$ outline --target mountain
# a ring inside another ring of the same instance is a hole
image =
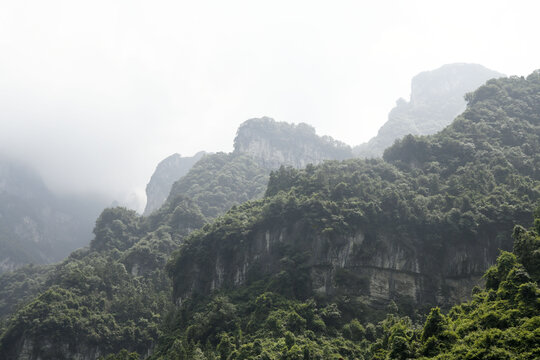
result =
[[[193,200],[207,218],[214,218],[224,213],[232,207],[252,199],[259,198],[263,196],[268,180],[269,171],[261,167],[249,156],[237,153],[217,153],[207,155],[197,162],[187,174],[174,183],[170,191],[169,198],[173,199],[179,196],[184,196]]]
[[[26,264],[44,264],[58,261],[66,256],[72,251],[88,244],[91,238],[91,231],[95,218],[103,207],[106,201],[95,196],[59,196],[50,192],[39,175],[34,171],[18,162],[7,158],[0,158],[0,272],[9,271]]]
[[[382,319],[376,323],[368,321],[359,321],[357,317],[368,317],[373,309],[366,308],[359,298],[344,296],[339,303],[328,303],[319,298],[303,300],[275,291],[276,287],[294,289],[294,284],[281,273],[279,281],[267,283],[272,289],[262,287],[261,280],[241,290],[215,292],[211,299],[199,298],[183,305],[177,316],[176,327],[163,337],[161,344],[150,359],[284,359],[396,359],[400,360],[413,359],[537,359],[540,354],[540,339],[537,334],[540,320],[540,206],[535,211],[535,227],[528,230],[518,225],[513,230],[513,253],[502,251],[495,263],[484,274],[485,286],[473,288],[471,301],[455,305],[445,315],[438,306],[426,312],[427,316],[418,317],[418,309],[414,309],[413,320],[394,302],[390,302]],[[283,260],[285,269],[294,260]],[[355,281],[349,281],[348,287],[355,287]],[[126,358],[119,356],[111,359]]]
[[[28,267],[0,276],[0,332],[5,331],[0,348],[0,358],[14,358],[38,356],[42,358],[67,359],[72,358],[91,359],[126,348],[144,354],[155,346],[155,342],[162,333],[161,326],[172,306],[171,285],[165,270],[165,264],[171,253],[181,245],[189,234],[203,227],[209,221],[245,201],[263,196],[271,171],[257,163],[265,159],[237,149],[232,153],[206,154],[190,168],[188,172],[174,183],[166,200],[161,207],[142,217],[127,209],[118,207],[104,210],[96,222],[90,247],[76,251],[60,263],[44,267]],[[248,120],[238,130],[238,137],[252,144],[270,142],[260,137],[264,134],[274,139],[284,132],[289,131],[286,146],[276,150],[298,165],[306,162],[300,149],[308,149],[322,144],[324,149],[320,151],[319,160],[332,157],[332,151],[340,152],[343,145],[327,137],[319,138],[311,127],[304,125],[292,125],[265,118]],[[33,325],[19,323],[24,319],[41,319]],[[245,130],[256,124],[256,130],[250,139]]]
[[[488,69],[478,64],[455,63],[445,65],[435,70],[423,72],[417,75],[412,79],[410,101],[400,98],[389,114],[388,120],[379,130],[377,136],[365,143],[355,147],[353,151],[356,156],[363,157],[380,157],[386,148],[393,144],[395,140],[399,139],[408,134],[417,135],[428,135],[436,133],[451,123],[456,116],[465,110],[466,104],[464,98],[465,94],[474,90],[490,79],[505,76],[502,74]]]
[[[405,359],[419,358],[429,359],[537,359],[540,355],[540,340],[537,335],[540,318],[539,262],[540,246],[540,207],[535,211],[536,223],[535,229],[527,230],[519,225],[515,227],[513,233],[514,241],[513,252],[502,251],[495,264],[484,274],[485,288],[476,287],[473,291],[472,301],[454,306],[445,316],[438,307],[431,309],[422,327],[414,329],[409,320],[393,315],[389,316],[382,325],[385,329],[383,336],[372,345],[373,353],[377,352],[380,358]]]
[[[276,121],[267,117],[248,120],[240,125],[234,143],[234,153],[250,155],[261,167],[268,169],[276,169],[282,166],[291,166],[297,168],[302,168],[309,164],[318,164],[326,160],[341,160],[353,157],[351,148],[347,145],[328,136],[319,137],[316,133],[314,128],[304,122],[296,125]]]
[[[527,223],[540,197],[540,70],[525,78],[515,77],[491,80],[467,97],[468,107],[450,126],[433,136],[420,137],[408,136],[386,150],[382,160],[350,160],[326,163],[300,170],[282,168],[271,174],[265,198],[235,208],[189,237],[167,266],[173,282],[173,299],[179,305],[177,322],[163,346],[156,351],[153,359],[201,355],[236,359],[260,356],[271,358],[291,351],[299,357],[313,351],[325,358],[324,352],[350,358],[367,355],[354,345],[346,342],[346,336],[362,338],[362,326],[385,316],[389,304],[395,313],[407,314],[418,322],[418,312],[427,306],[440,305],[446,308],[467,298],[486,270],[495,262],[500,250],[512,249],[511,229],[515,223]],[[538,290],[532,290],[533,313],[538,315]],[[333,348],[325,349],[337,337],[340,332],[345,339]],[[539,341],[531,340],[536,349]],[[421,340],[427,345],[428,335]]]
[[[174,154],[161,161],[157,166],[149,182],[146,187],[147,203],[143,214],[148,215],[159,208],[165,201],[169,194],[172,184],[186,174],[196,162],[200,160],[206,153],[202,150],[191,157],[183,157],[178,154]]]
[[[527,77],[491,80],[467,97],[468,107],[449,127],[432,136],[408,136],[386,150],[383,159],[353,159],[328,161],[301,169],[282,167],[270,173],[264,197],[237,205],[216,218],[206,209],[207,217],[198,206],[212,200],[210,194],[197,198],[196,181],[185,181],[183,191],[171,193],[162,207],[145,218],[125,208],[106,209],[97,220],[91,247],[76,251],[60,263],[36,270],[28,267],[0,276],[0,284],[8,284],[10,288],[0,288],[0,358],[11,359],[134,359],[140,357],[155,359],[329,359],[334,358],[355,359],[418,358],[422,356],[443,356],[446,348],[458,355],[465,350],[477,351],[464,359],[482,358],[477,352],[499,351],[490,344],[508,344],[504,358],[512,358],[512,352],[534,360],[540,346],[537,339],[538,291],[525,275],[513,267],[521,263],[532,280],[536,274],[536,237],[520,230],[516,233],[516,262],[500,261],[494,271],[487,268],[496,262],[500,249],[511,250],[513,224],[527,224],[540,199],[540,70]],[[214,154],[202,168],[193,167],[185,176],[205,180],[222,176],[224,200],[233,199],[241,192],[228,178],[262,167],[246,154]],[[469,295],[487,269],[489,279],[484,297],[443,318],[436,309],[425,315],[433,304],[448,309]],[[524,339],[506,338],[518,330]],[[216,185],[199,184],[204,193]],[[16,293],[25,296],[24,304],[17,302]]]
[[[327,136],[317,136],[314,127],[301,123],[296,125],[277,121],[267,117],[246,120],[239,127],[234,142],[234,151],[230,153],[207,154],[194,164],[185,175],[179,176],[172,186],[160,183],[161,194],[169,193],[169,198],[173,199],[180,195],[188,197],[194,201],[206,217],[213,218],[224,213],[233,206],[263,196],[270,171],[284,165],[299,168],[311,163],[317,164],[327,160],[339,160],[352,157],[350,147]],[[169,162],[165,159],[162,163]]]

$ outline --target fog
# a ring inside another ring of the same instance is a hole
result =
[[[409,98],[411,77],[422,71],[431,70],[452,62],[478,63],[505,74],[525,75],[540,67],[538,7],[534,1],[453,1],[444,3],[429,1],[328,2],[302,1],[31,1],[1,1],[0,9],[0,152],[22,160],[36,168],[51,188],[58,192],[100,192],[121,200],[133,195],[140,200],[139,209],[144,205],[144,188],[158,162],[172,153],[191,155],[198,151],[230,151],[236,129],[241,122],[252,117],[269,116],[281,121],[310,123],[321,133],[354,145],[364,142],[375,135],[399,97]]]

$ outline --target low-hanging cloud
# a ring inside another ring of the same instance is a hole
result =
[[[237,126],[248,118],[266,115],[282,121],[311,123],[322,134],[327,134],[354,145],[373,137],[397,98],[408,96],[411,76],[449,62],[476,62],[505,73],[525,75],[536,67],[540,52],[536,46],[536,10],[529,4],[511,4],[501,1],[490,2],[489,8],[480,4],[459,1],[436,5],[428,1],[396,2],[385,1],[367,5],[358,2],[320,3],[310,1],[265,3],[248,1],[217,2],[127,1],[41,1],[2,2],[0,10],[0,151],[24,160],[37,168],[54,190],[66,192],[99,191],[115,196],[133,191],[140,195],[157,162],[174,151],[188,156],[198,151],[230,151]]]

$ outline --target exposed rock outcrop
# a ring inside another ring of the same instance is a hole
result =
[[[169,194],[173,183],[188,173],[188,172],[196,162],[202,158],[205,153],[206,152],[202,151],[191,157],[183,157],[179,154],[174,154],[161,161],[157,166],[155,171],[146,187],[147,203],[143,214],[148,215],[162,206]]]
[[[408,134],[419,135],[428,135],[436,133],[451,123],[453,119],[465,109],[466,105],[464,98],[465,94],[474,90],[491,78],[497,78],[505,75],[491,70],[477,64],[456,63],[445,65],[435,70],[423,72],[412,78],[410,102],[400,98],[395,106],[388,115],[388,120],[379,130],[377,136],[365,143],[355,147],[353,151],[357,157],[380,157],[385,149],[394,143],[394,141]]]
[[[365,297],[374,306],[387,304],[390,299],[398,299],[414,304],[427,304],[450,305],[468,298],[472,287],[482,282],[481,275],[496,259],[500,248],[508,249],[512,241],[482,239],[474,243],[450,244],[436,257],[428,251],[423,251],[421,246],[411,247],[396,235],[381,228],[377,233],[358,232],[352,235],[339,237],[330,237],[312,231],[308,225],[300,221],[289,227],[260,229],[242,242],[242,247],[235,246],[236,251],[232,253],[218,245],[212,248],[207,260],[213,267],[208,275],[198,264],[182,269],[191,275],[175,294],[177,304],[195,293],[209,293],[215,289],[235,287],[248,283],[250,279],[278,273],[284,269],[284,260],[282,251],[284,247],[294,248],[297,254],[308,254],[309,258],[303,265],[302,271],[306,270],[310,281],[308,285],[314,292],[327,296],[342,294]]]
[[[305,123],[293,124],[279,122],[267,117],[247,120],[239,126],[234,143],[234,152],[251,156],[261,166],[267,169],[278,169],[281,165],[302,168],[309,164],[318,164],[326,160],[344,160],[353,156],[349,146],[328,136],[318,136],[314,128]]]

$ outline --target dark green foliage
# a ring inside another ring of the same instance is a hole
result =
[[[472,301],[454,306],[447,315],[442,314],[439,308],[433,308],[421,328],[414,326],[405,318],[397,318],[391,315],[379,324],[383,329],[382,335],[370,346],[371,359],[471,359],[538,359],[540,355],[540,291],[538,287],[538,279],[532,280],[529,273],[538,272],[537,264],[524,267],[523,262],[528,257],[502,251],[495,265],[486,272],[487,283],[485,289],[475,288]],[[539,238],[539,233],[529,232],[525,235]],[[531,247],[531,251],[538,251],[540,247],[537,242],[535,247]],[[368,339],[376,339],[371,334]]]
[[[318,304],[312,300],[305,302],[288,299],[278,294],[267,292],[260,293],[256,284],[248,289],[236,292],[230,292],[228,298],[218,294],[208,301],[201,298],[196,301],[185,303],[177,313],[177,322],[173,337],[165,338],[151,359],[170,359],[179,354],[196,354],[198,349],[202,359],[305,359],[324,359],[345,357],[350,358],[361,358],[363,352],[360,345],[355,342],[363,339],[364,329],[358,321],[353,321],[346,325],[347,340],[339,334],[342,323],[339,312],[335,304],[326,305]]]
[[[61,263],[44,268],[38,267],[23,268],[12,274],[4,274],[0,280],[8,285],[1,290],[3,317],[18,305],[18,311],[5,321],[5,331],[0,339],[0,358],[13,358],[20,349],[22,339],[29,339],[43,358],[70,359],[76,354],[84,354],[98,350],[102,354],[114,353],[126,348],[130,350],[104,359],[129,359],[140,356],[128,352],[133,351],[143,354],[151,348],[161,333],[159,329],[163,319],[172,306],[170,291],[171,286],[164,269],[167,259],[191,230],[201,227],[206,222],[199,209],[189,200],[179,197],[148,218],[141,218],[132,211],[122,208],[106,209],[99,218],[94,231],[96,235],[89,249],[78,250]],[[23,307],[21,300],[27,303]]]
[[[388,296],[395,300],[388,313],[370,303],[370,286],[360,269],[375,258],[399,248],[405,259],[421,253],[418,269],[430,279],[479,275],[496,256],[498,249],[511,250],[511,226],[526,220],[540,198],[540,76],[532,75],[527,80],[516,78],[496,80],[469,97],[469,109],[448,128],[433,137],[407,137],[386,151],[384,160],[359,160],[333,161],[299,170],[284,167],[271,174],[265,199],[238,204],[262,193],[266,173],[245,156],[220,154],[205,157],[174,188],[165,205],[146,219],[122,208],[107,209],[98,220],[92,245],[51,268],[26,294],[23,284],[12,289],[24,295],[43,290],[4,322],[0,343],[0,357],[9,358],[19,350],[23,339],[30,339],[47,356],[59,359],[97,347],[104,356],[129,357],[132,350],[142,354],[155,345],[154,359],[401,359],[421,357],[479,359],[508,358],[538,358],[538,221],[530,231],[516,226],[514,254],[502,251],[496,266],[486,271],[486,290],[477,289],[472,301],[454,307],[447,315],[435,308],[420,327],[403,315],[406,308],[416,322],[419,304],[394,290]],[[453,266],[451,251],[464,248],[471,261]],[[205,221],[228,209],[232,209],[209,225]],[[315,278],[319,270],[325,279]]]
[[[52,266],[40,266],[28,265],[13,272],[8,272],[0,275],[0,320],[4,318],[15,311],[19,303],[26,301],[32,298],[43,289],[45,280],[49,271],[52,269]]]
[[[127,350],[123,349],[123,350],[116,354],[111,354],[105,357],[99,357],[98,360],[139,360],[140,356],[136,353],[135,352],[129,353]]]
[[[135,211],[120,207],[105,209],[96,221],[96,226],[94,230],[95,237],[91,242],[90,246],[92,250],[98,251],[116,249],[121,251],[125,250],[134,244],[139,234],[138,223],[138,216]]]
[[[205,156],[195,164],[189,172],[172,186],[171,192],[167,201],[172,201],[176,196],[181,195],[192,199],[206,217],[213,218],[225,212],[233,206],[258,197],[262,197],[268,178],[268,171],[258,166],[248,155],[217,153]]]
[[[330,252],[362,230],[365,236],[361,246],[353,248],[353,259],[366,262],[392,245],[379,240],[381,233],[412,253],[422,250],[424,262],[420,264],[423,273],[462,276],[485,271],[485,262],[473,271],[450,268],[447,254],[456,247],[463,247],[471,252],[471,261],[485,261],[485,256],[494,260],[498,248],[511,250],[510,230],[514,224],[525,221],[540,198],[540,77],[511,78],[492,81],[469,97],[469,107],[452,125],[433,137],[406,137],[385,152],[384,160],[331,161],[317,166],[307,166],[304,170],[283,167],[271,174],[265,200],[240,205],[190,237],[167,266],[173,280],[175,299],[187,301],[180,310],[175,339],[189,329],[193,304],[219,288],[238,309],[234,330],[227,330],[227,339],[235,338],[234,347],[227,340],[228,358],[262,358],[295,357],[287,352],[298,349],[299,356],[327,357],[410,358],[419,356],[437,356],[447,351],[455,352],[457,359],[465,341],[470,349],[486,349],[495,328],[500,331],[529,321],[524,319],[536,311],[536,283],[529,281],[537,260],[529,249],[536,243],[519,228],[515,234],[518,257],[503,251],[497,266],[486,273],[487,291],[476,292],[475,298],[485,302],[473,320],[464,319],[458,327],[453,313],[444,316],[439,309],[433,309],[423,330],[414,328],[408,319],[395,314],[382,321],[376,330],[366,326],[365,338],[375,340],[372,346],[347,345],[354,338],[351,321],[355,318],[365,321],[362,314],[355,315],[342,294],[351,296],[350,290],[367,291],[361,276],[346,268],[336,268],[333,279],[338,289],[330,296],[319,298],[310,287],[315,247]],[[285,298],[281,303],[272,305],[275,310],[261,314],[247,304],[264,290]],[[187,352],[192,344],[206,352],[206,356],[214,352],[219,334],[192,338],[181,345]],[[315,317],[310,320],[295,310],[295,304],[313,298]],[[268,255],[259,249],[262,239],[283,236]],[[467,337],[476,328],[467,328],[467,320],[487,332],[478,334],[480,341]],[[310,331],[322,338],[316,346],[309,341]],[[519,353],[516,347],[501,348],[492,352]],[[253,259],[249,254],[260,253],[261,257],[246,269],[244,265]],[[232,294],[246,290],[251,296],[238,298]],[[262,344],[262,353],[258,354],[254,350],[256,340]],[[167,358],[167,345],[155,356]],[[257,320],[248,324],[244,319],[259,313]],[[503,316],[492,305],[503,306]],[[190,334],[204,334],[207,330],[191,331]],[[475,269],[474,263],[462,267]],[[331,344],[341,342],[337,350]]]
[[[534,231],[528,231],[520,226],[516,226],[513,233],[514,241],[514,252],[521,260],[521,262],[531,276],[535,281],[539,281],[540,277],[540,239],[536,234],[540,234],[540,230],[537,226]],[[535,225],[538,225],[540,217],[540,206],[536,211]]]
[[[538,279],[531,280],[528,271],[534,272],[538,271],[537,265],[525,269],[522,265],[524,258],[518,254],[502,253],[495,266],[486,273],[486,277],[497,275],[497,281],[492,281],[485,291],[476,291],[471,302],[456,306],[449,312],[448,319],[442,315],[432,311],[425,324],[421,339],[424,353],[439,359],[445,358],[476,359],[536,359],[540,354],[540,339],[538,332],[540,321],[540,291],[538,287]],[[528,235],[539,237],[537,233]],[[538,251],[540,247],[538,246],[532,251]]]
[[[123,264],[113,259],[113,254],[106,257],[101,254],[94,253],[86,255],[82,260],[69,259],[56,267],[47,281],[54,281],[54,285],[48,288],[44,293],[17,312],[8,324],[7,330],[1,340],[0,348],[8,354],[17,351],[10,339],[31,338],[36,347],[48,348],[44,344],[66,344],[71,352],[83,352],[98,346],[104,352],[127,348],[144,352],[158,336],[158,322],[169,303],[168,293],[162,289],[167,289],[167,279],[157,273],[147,279],[130,277]],[[43,353],[44,358],[48,356],[60,359],[70,357],[62,353],[47,354]],[[61,351],[54,345],[50,351]]]
[[[423,325],[413,325],[409,318],[397,315],[398,309],[395,304],[389,306],[390,314],[376,326],[372,324],[363,325],[356,319],[345,323],[339,304],[319,302],[315,300],[301,301],[268,292],[259,293],[261,288],[268,280],[258,282],[246,287],[214,295],[208,300],[197,298],[187,302],[178,310],[173,335],[160,345],[151,359],[168,359],[180,349],[183,354],[197,354],[202,359],[332,359],[536,359],[540,354],[540,292],[537,280],[532,280],[529,274],[538,271],[536,264],[525,267],[521,264],[528,257],[502,252],[495,265],[485,274],[491,284],[484,290],[475,289],[472,301],[455,306],[445,316],[438,307],[431,309]],[[540,238],[537,232],[530,231],[525,235]],[[535,247],[529,248],[533,252],[539,250],[538,242]]]

